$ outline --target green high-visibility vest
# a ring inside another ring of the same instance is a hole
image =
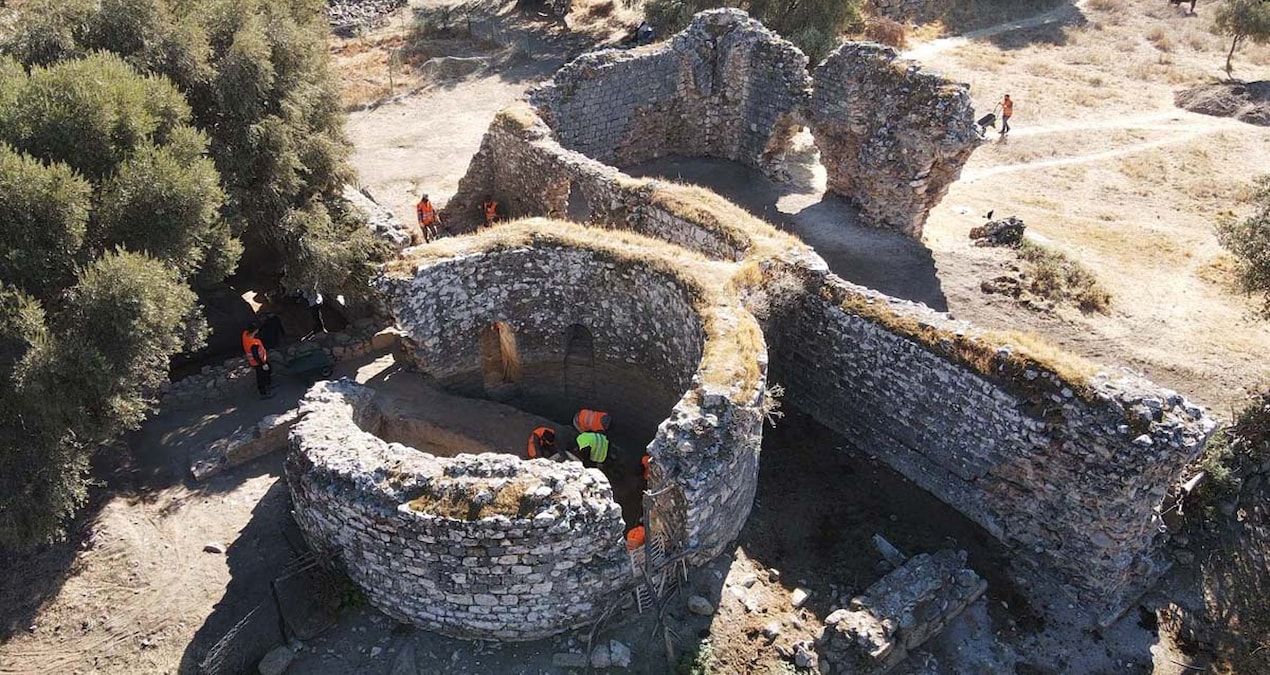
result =
[[[600,433],[591,432],[587,432],[577,435],[577,444],[579,448],[589,448],[591,461],[597,464],[603,463],[607,458],[609,446],[609,441],[606,436]]]

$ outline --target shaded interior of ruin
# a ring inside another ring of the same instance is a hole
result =
[[[483,427],[498,426],[497,440],[476,443],[456,429],[454,420],[431,420],[423,424],[405,415],[387,416],[377,435],[443,456],[480,449],[525,457],[527,438],[534,427],[548,424],[557,430],[557,447],[571,450],[576,435],[571,422],[579,409],[603,410],[612,416],[609,457],[603,468],[629,528],[641,521],[645,483],[641,461],[658,428],[690,385],[704,349],[704,331],[688,292],[669,276],[644,265],[632,266],[596,258],[591,252],[579,252],[573,263],[535,251],[513,250],[491,253],[480,268],[491,277],[477,281],[463,271],[453,270],[464,283],[473,283],[464,306],[437,309],[440,313],[469,312],[477,318],[471,325],[441,320],[434,330],[448,345],[432,353],[445,355],[420,364],[423,377],[447,395],[471,402],[471,410],[454,410],[460,421],[475,415],[473,436]],[[560,279],[564,274],[581,274],[583,282]]]

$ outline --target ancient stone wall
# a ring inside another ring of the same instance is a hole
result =
[[[1199,451],[1215,423],[1181,397],[1134,378],[1087,377],[1094,373],[1060,376],[1047,364],[1016,354],[1007,337],[981,335],[970,326],[914,304],[889,298],[820,272],[809,273],[809,290],[792,314],[772,324],[773,379],[786,387],[787,401],[844,434],[1014,548],[1042,581],[1058,571],[1068,590],[1100,614],[1120,607],[1164,570],[1153,556],[1160,538],[1155,512],[1171,482]]]
[[[384,281],[392,310],[420,369],[442,381],[482,370],[481,334],[498,320],[513,328],[521,362],[560,362],[565,356],[570,325],[579,324],[592,333],[596,361],[630,365],[675,390],[686,391],[701,359],[704,335],[691,292],[648,264],[621,262],[596,251],[547,245],[488,251],[420,265],[409,279]]]
[[[479,367],[478,333],[492,321],[505,321],[515,329],[521,359],[526,363],[563,359],[567,326],[577,323],[589,328],[594,338],[595,362],[628,366],[683,394],[647,449],[653,463],[648,490],[659,497],[646,503],[648,524],[676,550],[692,552],[695,559],[710,560],[738,535],[752,505],[756,485],[767,356],[755,321],[738,303],[680,273],[706,262],[683,251],[667,250],[660,242],[628,240],[620,246],[601,243],[600,231],[554,221],[526,221],[473,237],[469,246],[441,259],[430,259],[424,246],[407,270],[390,273],[381,283],[420,369],[443,380]]]
[[[575,221],[632,231],[677,245],[713,258],[740,259],[750,247],[750,237],[726,219],[696,217],[685,209],[676,208],[676,204],[691,198],[694,189],[653,180],[635,179],[579,153],[564,149],[533,110],[515,105],[501,112],[489,129],[458,188],[442,215],[448,227],[458,232],[472,232],[480,221],[479,204],[489,197],[498,201],[504,217],[565,217]]]
[[[163,409],[185,409],[211,403],[255,396],[255,375],[243,356],[235,356],[224,360],[221,364],[204,366],[198,373],[162,385],[157,395]],[[322,351],[335,362],[362,356],[373,351],[390,348],[397,343],[396,330],[383,328],[375,319],[365,319],[356,322],[343,331],[318,335],[306,342],[294,342],[270,352],[271,361],[275,366],[275,378],[293,376],[285,364],[293,358],[314,350]]]
[[[737,9],[720,9],[698,13],[688,27],[665,42],[629,50],[604,50],[583,55],[559,70],[551,81],[534,92],[531,98],[564,146],[603,162],[622,167],[669,155],[725,157],[766,171],[776,170],[796,128],[795,115],[805,101],[809,84],[806,57],[798,49]]]
[[[346,380],[317,383],[300,403],[302,419],[292,431],[286,472],[297,520],[311,547],[333,556],[376,608],[399,620],[457,637],[473,639],[525,640],[543,637],[591,622],[632,580],[631,564],[625,550],[621,512],[602,473],[574,463],[524,461],[512,455],[484,454],[441,458],[374,436],[379,420],[374,391]]]
[[[916,62],[900,59],[893,49],[876,44],[845,42],[814,70],[815,87],[809,109],[810,127],[827,173],[827,189],[853,201],[866,223],[894,229],[918,239],[931,208],[941,200],[980,140],[974,126],[975,114],[971,105],[968,85],[951,83],[935,74],[923,72]]]

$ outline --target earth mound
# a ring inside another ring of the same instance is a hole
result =
[[[1270,126],[1270,81],[1256,81],[1254,82],[1229,82],[1202,85],[1180,91],[1175,94],[1175,105],[1190,111],[1213,116],[1229,117],[1248,123],[1263,126]]]

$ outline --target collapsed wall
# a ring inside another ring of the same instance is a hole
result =
[[[472,232],[479,222],[478,206],[486,197],[498,200],[504,213],[517,217],[565,217],[576,222],[629,231],[664,241],[713,259],[739,260],[748,254],[752,245],[750,234],[733,224],[737,219],[747,217],[743,211],[706,190],[655,180],[633,178],[614,168],[561,146],[535,111],[524,105],[514,105],[498,113],[443,214],[449,226],[459,231]],[[700,208],[701,203],[709,203],[709,209]]]
[[[725,158],[766,171],[775,171],[797,128],[796,114],[805,100],[810,82],[806,72],[807,58],[796,47],[738,10],[720,9],[697,13],[688,27],[665,42],[629,50],[603,50],[582,55],[559,70],[550,82],[533,92],[531,100],[555,132],[562,146],[620,168],[671,154]]]
[[[602,473],[573,463],[525,462],[514,456],[490,454],[441,458],[376,436],[382,419],[374,390],[344,380],[317,383],[300,403],[301,420],[292,431],[286,473],[297,522],[312,548],[335,557],[373,605],[398,620],[456,637],[475,639],[525,640],[543,637],[591,622],[631,579],[630,563],[625,551],[621,512]]]
[[[975,126],[968,85],[951,83],[936,75],[923,72],[917,62],[901,59],[893,49],[876,44],[846,42],[814,70],[815,85],[808,113],[809,124],[827,174],[827,190],[846,197],[859,208],[863,222],[896,230],[918,239],[931,208],[941,200],[980,141]]]
[[[1139,379],[1101,377],[1064,354],[1047,361],[1034,357],[1014,336],[989,335],[921,306],[888,298],[818,270],[798,269],[809,290],[785,317],[769,326],[774,378],[785,387],[788,402],[843,433],[1010,546],[1036,581],[1053,581],[1053,573],[1069,593],[1105,619],[1132,600],[1166,568],[1154,555],[1161,540],[1157,510],[1170,484],[1201,449],[1215,425],[1197,406]]]

